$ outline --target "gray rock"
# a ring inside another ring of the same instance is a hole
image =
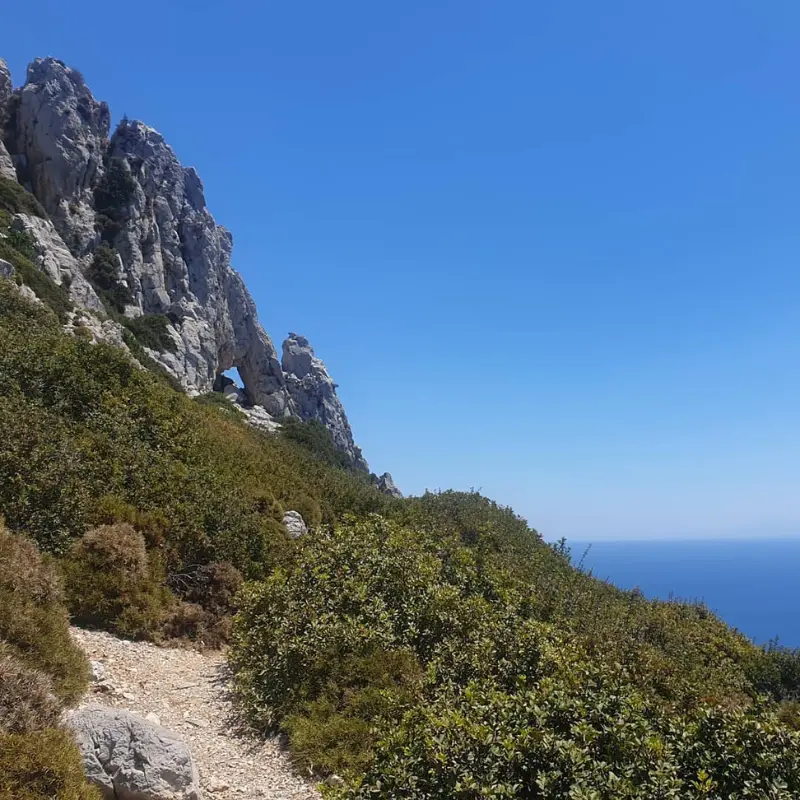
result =
[[[37,255],[37,266],[59,286],[67,280],[71,300],[79,307],[96,312],[103,312],[103,305],[93,288],[84,275],[80,264],[70,251],[54,226],[50,221],[33,216],[22,214],[16,214],[12,223],[12,228],[26,233],[32,238]]]
[[[377,478],[377,488],[383,493],[396,498],[401,498],[404,496],[395,484],[390,473],[387,472]]]
[[[2,126],[6,116],[6,109],[13,93],[13,88],[10,73],[5,62],[0,58],[0,126]],[[1,138],[0,140],[0,177],[16,180],[16,171],[11,157]]]
[[[90,663],[90,667],[92,680],[96,682],[103,681],[106,676],[106,672],[104,664],[101,661],[93,660]]]
[[[109,708],[96,707],[69,713],[65,724],[73,732],[83,757],[84,767],[89,781],[99,787],[107,800],[200,800],[199,777],[189,749],[175,734],[132,713]]]
[[[13,109],[5,143],[14,163],[50,216],[50,221],[18,214],[14,224],[34,237],[38,266],[58,284],[68,283],[71,298],[80,313],[90,313],[80,327],[88,328],[94,340],[122,344],[122,327],[104,316],[102,302],[86,278],[102,229],[119,255],[119,280],[130,288],[134,301],[125,310],[126,315],[167,314],[175,352],[146,351],[193,395],[210,391],[221,373],[236,367],[244,385],[242,409],[251,423],[273,433],[285,416],[318,420],[329,428],[336,446],[349,455],[356,467],[368,471],[330,376],[305,339],[292,334],[283,347],[283,363],[258,318],[255,305],[240,275],[231,266],[233,236],[210,215],[199,175],[193,167],[183,167],[160,133],[141,122],[124,119],[109,140],[110,113],[107,105],[95,99],[80,73],[54,58],[36,59],[30,66],[17,103],[7,103],[12,93],[10,76],[0,61],[0,105]],[[116,181],[115,200],[111,207],[104,194],[108,181]],[[9,167],[0,150],[0,171]]]
[[[107,104],[96,101],[86,86],[80,73],[54,58],[39,58],[29,65],[25,84],[22,89],[14,123],[15,139],[12,152],[24,157],[32,190],[49,214],[60,234],[74,252],[82,254],[96,241],[93,189],[102,173],[103,158],[110,122],[110,113]]]
[[[283,522],[290,537],[296,539],[306,534],[308,530],[307,526],[300,513],[291,509],[284,514]]]
[[[330,376],[324,363],[316,356],[307,338],[291,332],[282,347],[283,354],[282,363],[287,389],[297,415],[304,420],[317,420],[329,428],[335,447],[349,455],[355,467],[369,472],[367,463],[355,444],[350,426],[342,404],[336,393],[337,386]]]
[[[14,266],[10,262],[0,259],[0,277],[7,278],[12,277],[15,271]]]
[[[13,93],[13,86],[10,72],[5,61],[0,58],[0,112],[4,111]]]

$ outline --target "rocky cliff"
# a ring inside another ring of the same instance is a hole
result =
[[[328,427],[335,443],[360,469],[367,470],[330,375],[305,338],[292,333],[283,346],[283,362],[258,319],[255,305],[240,275],[231,267],[232,235],[216,223],[207,207],[202,182],[194,168],[182,166],[160,133],[141,122],[124,119],[112,133],[109,106],[95,99],[80,73],[57,59],[36,59],[29,67],[24,85],[15,91],[6,65],[0,60],[0,118],[3,134],[0,144],[0,179],[18,181],[37,198],[47,215],[16,213],[12,225],[32,241],[38,268],[67,290],[74,307],[66,327],[86,327],[93,336],[124,347],[137,337],[136,347],[174,376],[189,393],[211,392],[218,376],[235,366],[245,386],[240,396],[255,408],[252,417],[266,427],[286,416],[318,420]]]

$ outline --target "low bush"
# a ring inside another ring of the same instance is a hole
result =
[[[52,682],[46,674],[30,667],[12,655],[10,646],[0,644],[0,733],[27,733],[57,726],[62,708],[53,690]]]
[[[169,638],[182,639],[207,648],[217,648],[229,642],[232,628],[232,616],[236,611],[236,595],[243,583],[242,575],[232,564],[222,562],[202,565],[192,572],[184,575],[174,575],[170,577],[170,585],[182,601],[173,609],[166,623],[165,632]]]
[[[53,280],[33,263],[35,256],[30,239],[26,234],[5,228],[0,225],[0,258],[11,263],[16,272],[16,279],[30,288],[45,305],[50,308],[62,324],[67,320],[67,315],[73,309],[73,305],[65,288],[56,284]]]
[[[123,313],[126,305],[133,302],[133,296],[128,286],[121,281],[119,274],[119,263],[116,251],[105,242],[101,242],[96,249],[92,262],[87,272],[87,277],[97,291],[98,295],[110,313]]]
[[[165,315],[151,314],[147,314],[132,319],[124,318],[119,319],[122,323],[134,336],[139,344],[152,350],[163,352],[175,352],[177,346],[169,331],[171,327],[169,319]]]
[[[0,176],[0,209],[12,214],[22,213],[47,219],[47,214],[37,199],[14,180]]]
[[[90,531],[75,544],[64,561],[68,605],[73,618],[78,624],[105,628],[127,638],[159,639],[173,601],[171,594],[164,584],[164,575],[152,555],[147,552],[143,535],[128,524],[105,525]]]
[[[24,735],[12,734],[0,734],[0,800],[101,800],[100,791],[86,782],[81,756],[70,734],[62,730],[49,729],[43,731]]]
[[[84,691],[88,683],[88,664],[82,652],[71,639],[59,576],[54,563],[39,554],[34,543],[9,532],[0,524],[0,642],[4,642],[3,655],[12,657],[27,667],[44,673],[52,680],[53,690],[60,701],[68,703],[75,701]]]

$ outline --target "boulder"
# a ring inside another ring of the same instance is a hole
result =
[[[111,708],[95,707],[69,713],[65,724],[73,732],[83,757],[84,767],[88,780],[99,788],[106,800],[200,800],[199,777],[189,749],[175,734],[132,713]]]
[[[297,539],[306,534],[308,530],[307,526],[300,513],[293,510],[285,512],[283,520],[285,526],[288,534],[291,538]]]
[[[9,262],[2,259],[0,259],[0,277],[5,278],[10,278],[14,275],[15,269],[13,265]]]

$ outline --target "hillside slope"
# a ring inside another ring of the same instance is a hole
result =
[[[182,168],[156,131],[126,120],[109,139],[108,108],[94,99],[78,73],[52,58],[33,62],[25,86],[15,93],[0,69],[4,140],[0,157],[0,514],[11,533],[3,541],[41,568],[46,587],[21,585],[17,568],[0,574],[0,593],[15,600],[32,591],[63,639],[67,620],[127,637],[212,648],[229,643],[237,708],[258,731],[286,734],[297,767],[332,779],[324,791],[342,797],[615,800],[619,798],[797,798],[800,794],[800,654],[775,648],[762,651],[699,604],[649,601],[638,592],[624,592],[574,567],[565,543],[549,547],[524,519],[475,492],[439,492],[405,499],[367,473],[327,371],[303,338],[292,333],[279,360],[236,273],[229,267],[231,237],[210,218],[196,172]],[[36,625],[11,613],[0,630],[0,651],[45,672],[45,681],[85,681],[85,664],[53,666]],[[53,726],[17,734],[0,722],[0,741],[9,764],[46,734],[64,748],[63,781],[85,788],[69,743]],[[208,389],[224,388],[221,371],[237,365],[247,384],[243,407]],[[277,432],[269,435],[251,426],[254,398]],[[0,705],[17,703],[0,682]],[[48,771],[47,754],[39,752],[36,769]]]
[[[792,699],[800,685],[797,654],[759,650],[699,605],[648,601],[635,592],[622,592],[571,567],[566,550],[547,546],[523,519],[475,493],[448,492],[403,499],[389,497],[341,458],[324,426],[287,427],[279,437],[263,435],[241,421],[226,400],[190,399],[132,362],[120,349],[64,333],[53,310],[24,297],[16,284],[0,279],[0,511],[11,528],[34,537],[40,548],[59,557],[67,580],[67,601],[75,618],[128,636],[184,639],[206,644],[226,641],[234,617],[232,658],[240,707],[257,728],[286,731],[298,765],[344,777],[347,786],[330,790],[356,797],[642,797],[795,797],[800,790],[800,748]],[[312,530],[292,540],[280,520],[287,508],[300,509]]]

